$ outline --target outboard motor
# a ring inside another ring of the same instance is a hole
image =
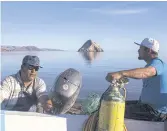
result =
[[[82,85],[82,77],[80,73],[76,70],[72,68],[69,68],[60,74],[55,81],[54,85],[53,86],[50,91],[50,97],[52,101],[53,105],[53,113],[56,114],[63,114],[70,110],[70,108],[74,105],[80,91],[80,89]]]

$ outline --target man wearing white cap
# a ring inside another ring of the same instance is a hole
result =
[[[106,79],[109,83],[113,80],[118,80],[123,77],[127,77],[137,79],[142,79],[143,81],[143,88],[141,93],[140,100],[132,103],[131,104],[127,102],[126,105],[125,117],[128,118],[145,120],[158,121],[163,121],[167,120],[167,64],[162,61],[162,60],[158,58],[159,46],[159,42],[156,40],[152,38],[146,38],[140,43],[142,44],[139,44],[135,42],[135,44],[139,45],[140,47],[138,51],[139,55],[138,59],[140,60],[144,60],[147,64],[144,68],[138,68],[129,70],[125,70],[116,72],[112,72],[107,74]]]

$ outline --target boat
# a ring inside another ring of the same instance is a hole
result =
[[[85,124],[89,117],[89,115],[81,114],[71,114],[63,113],[70,109],[72,109],[72,107],[78,95],[78,91],[79,91],[81,86],[77,86],[77,85],[81,85],[81,76],[79,72],[73,69],[69,69],[64,72],[60,74],[55,83],[57,83],[53,87],[53,92],[51,89],[52,97],[53,95],[53,100],[56,104],[54,105],[58,105],[60,103],[64,103],[59,106],[54,106],[61,109],[57,109],[58,111],[58,115],[57,113],[53,115],[49,114],[33,112],[28,111],[30,112],[12,111],[2,110],[0,111],[1,121],[1,131],[54,131],[83,131]],[[126,128],[127,128],[127,131],[167,131],[167,122],[157,122],[147,121],[128,119],[124,119]],[[60,89],[62,88],[65,90],[69,89],[69,92],[63,91]],[[63,97],[63,98],[67,98],[70,100],[63,99],[59,99]],[[56,97],[60,95],[61,93],[61,97]],[[70,97],[65,97],[67,96],[72,96]],[[73,76],[74,77],[69,77],[69,76]],[[55,102],[54,100],[55,97]]]
[[[88,118],[90,116],[86,115],[74,115],[68,114],[54,115],[44,114],[33,112],[29,112],[9,111],[3,111],[5,110],[1,111],[1,131],[47,131],[83,131],[83,127],[85,122]],[[127,130],[128,131],[167,131],[167,122],[159,122],[143,121],[139,120],[125,119],[125,123]]]

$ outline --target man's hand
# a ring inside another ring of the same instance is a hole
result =
[[[50,100],[48,95],[42,95],[41,97],[40,95],[39,101],[38,99],[39,104],[43,109],[45,112],[50,113],[52,112],[53,106],[52,101]]]
[[[108,73],[106,77],[106,79],[108,82],[112,82],[114,80],[118,80],[122,78],[123,76],[124,75],[120,72],[110,72],[112,73]]]
[[[46,102],[43,106],[44,111],[48,113],[52,113],[51,112],[53,108],[53,105],[51,100],[50,100],[46,101]]]

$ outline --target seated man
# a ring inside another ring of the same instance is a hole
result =
[[[143,79],[143,88],[141,93],[140,100],[132,103],[127,102],[126,106],[125,117],[126,118],[130,118],[146,120],[155,121],[163,121],[167,119],[167,64],[165,64],[162,60],[158,58],[159,44],[160,43],[156,40],[151,38],[146,38],[140,43],[142,44],[134,43],[140,46],[139,50],[138,51],[139,55],[138,59],[140,60],[144,60],[147,64],[144,68],[140,68],[129,70],[125,70],[116,72],[108,73],[106,77],[106,80],[110,82],[115,79],[117,80],[123,77],[127,77],[137,79]]]
[[[51,111],[52,105],[51,101],[49,99],[46,88],[46,85],[44,81],[38,77],[37,78],[37,74],[40,67],[41,69],[39,57],[35,56],[32,56],[28,55],[24,57],[22,62],[21,69],[15,74],[7,77],[1,82],[0,93],[0,97],[1,109],[4,110],[26,111],[29,111],[32,106],[35,105],[41,105],[42,108],[42,111],[44,110],[44,111],[49,113]],[[41,109],[41,108],[37,108],[37,109]]]

